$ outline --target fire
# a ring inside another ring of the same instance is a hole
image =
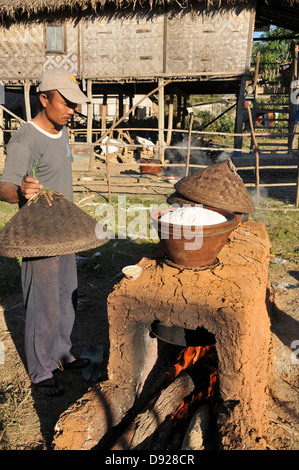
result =
[[[179,374],[181,372],[194,364],[201,358],[209,352],[214,347],[212,346],[199,346],[197,347],[188,347],[183,350],[180,355],[178,359],[178,361],[174,366],[175,374],[176,378]]]
[[[196,401],[198,404],[203,398],[207,399],[211,399],[213,397],[216,383],[217,381],[217,370],[216,366],[207,364],[207,366],[210,370],[210,380],[209,385],[206,392],[200,391],[193,395],[190,400],[183,399],[180,405],[172,415],[171,419],[179,420],[184,418],[188,412],[190,405]],[[174,366],[174,373],[176,377],[184,370],[194,365],[197,361],[205,356],[208,358],[210,354],[213,354],[214,346],[208,346],[188,347],[183,350],[180,355],[177,362]]]

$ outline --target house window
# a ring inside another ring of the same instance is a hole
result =
[[[51,53],[65,53],[65,48],[64,27],[61,25],[54,25],[48,26],[50,25],[46,26],[46,52]]]

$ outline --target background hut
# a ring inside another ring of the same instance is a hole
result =
[[[124,112],[124,97],[128,106],[132,106],[135,95],[146,94],[159,86],[157,96],[159,129],[164,129],[164,97],[166,92],[169,96],[169,109],[172,114],[173,95],[177,95],[178,113],[185,109],[186,102],[191,94],[219,93],[234,93],[238,96],[236,132],[242,129],[242,113],[246,80],[249,72],[253,34],[256,20],[260,24],[283,21],[284,26],[295,26],[294,2],[258,1],[258,9],[254,0],[243,1],[233,0],[162,1],[156,0],[144,1],[50,0],[0,0],[0,79],[2,86],[0,104],[4,105],[9,92],[14,97],[15,109],[19,105],[18,115],[28,121],[35,112],[30,96],[34,93],[37,78],[42,70],[56,66],[65,68],[78,79],[84,91],[96,101],[101,117],[102,133],[106,128],[107,98],[111,95],[118,97],[118,111],[120,118]],[[87,116],[87,141],[92,142],[93,108],[92,104],[84,112]],[[159,142],[163,141],[163,133],[159,132]],[[165,80],[172,81],[164,88]]]

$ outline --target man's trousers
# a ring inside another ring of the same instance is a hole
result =
[[[25,351],[29,376],[32,382],[36,383],[52,377],[53,370],[62,365],[70,362],[74,359],[70,352],[71,346],[70,338],[74,322],[77,293],[77,275],[75,254],[50,257],[23,259],[21,273],[23,294],[26,312],[25,333]]]

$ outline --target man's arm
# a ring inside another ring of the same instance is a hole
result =
[[[0,182],[0,200],[5,201],[12,204],[20,202],[23,200],[27,200],[31,198],[35,194],[43,188],[43,184],[42,186],[37,179],[28,176],[22,180],[21,186],[16,185],[12,183],[6,182]]]

